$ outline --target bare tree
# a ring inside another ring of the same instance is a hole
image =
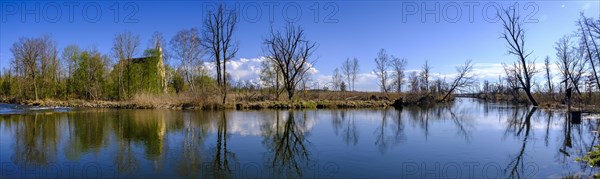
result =
[[[304,98],[306,98],[307,92],[307,90],[309,90],[311,86],[309,85],[311,84],[313,80],[310,75],[311,74],[305,74],[305,75],[301,80],[299,84],[299,87],[301,90]]]
[[[60,75],[58,54],[55,42],[47,35],[36,38],[20,38],[18,42],[13,43],[11,50],[13,57],[12,64],[15,70],[16,75],[19,75],[23,77],[27,84],[32,84],[34,99],[37,100],[44,97],[49,94],[56,95],[58,82]],[[25,85],[26,89],[21,92],[28,97],[29,86],[30,85]]]
[[[387,83],[388,77],[387,71],[389,64],[389,56],[386,51],[385,49],[381,49],[378,53],[378,56],[379,57],[375,58],[376,68],[374,69],[374,73],[376,74],[379,81],[379,85],[382,93],[386,94],[387,96],[388,91],[388,87]]]
[[[230,60],[234,58],[238,50],[238,46],[236,42],[233,41],[232,37],[236,27],[237,19],[237,15],[235,11],[227,11],[221,3],[216,12],[210,11],[204,21],[203,42],[202,44],[209,52],[216,65],[217,78],[217,82],[222,91],[222,103],[225,104],[227,95],[227,78],[226,63]]]
[[[430,90],[429,90],[431,93],[438,94],[442,93],[443,91],[447,91],[449,90],[448,86],[449,86],[445,81],[445,77],[441,78],[436,78],[430,86]],[[471,87],[470,85],[469,87]]]
[[[587,62],[585,59],[585,55],[584,48],[582,47],[572,47],[574,52],[574,59],[575,57],[574,63],[574,67],[571,74],[570,73],[570,77],[572,81],[575,86],[576,92],[581,96],[582,94],[581,90],[582,91],[580,87],[582,78],[586,74],[585,70],[587,70]]]
[[[552,74],[550,72],[550,58],[551,57],[547,56],[544,61],[545,75],[547,81],[548,93],[548,94],[552,95],[554,91],[553,84],[551,80],[552,76]]]
[[[353,58],[352,60],[349,58],[347,58],[346,61],[344,61],[342,68],[343,73],[346,79],[347,85],[349,89],[354,90],[354,85],[359,69],[358,59],[357,58]]]
[[[480,93],[487,94],[489,94],[491,87],[490,82],[488,80],[484,80],[483,83],[482,89],[481,89]]]
[[[56,88],[58,83],[59,77],[59,65],[58,52],[55,41],[53,41],[49,35],[45,35],[39,38],[38,37],[40,52],[41,50],[40,67],[39,65],[40,71],[40,81],[39,81],[41,88],[39,88],[41,97],[44,98],[49,95],[56,95]]]
[[[408,77],[408,81],[409,83],[411,88],[410,91],[414,93],[419,91],[419,79],[418,75],[416,71],[413,71],[409,73]]]
[[[335,68],[334,73],[333,71],[332,81],[333,89],[336,90],[341,90],[341,87],[343,83],[342,75],[340,73],[338,68]]]
[[[564,36],[557,41],[555,46],[557,58],[557,65],[561,73],[564,85],[564,90],[570,87],[574,87],[578,94],[581,94],[579,87],[579,80],[582,75],[584,67],[584,62],[577,56],[578,52],[583,52],[573,47],[573,44],[569,36]]]
[[[428,60],[426,60],[424,65],[423,65],[421,70],[420,75],[422,82],[421,81],[422,89],[423,90],[428,93],[429,92],[430,80],[431,67],[428,63]]]
[[[139,36],[134,34],[130,31],[126,31],[116,35],[114,39],[112,50],[114,56],[117,60],[117,64],[119,65],[118,78],[118,94],[119,98],[122,98],[129,94],[130,74],[127,78],[128,85],[127,89],[127,93],[125,93],[125,83],[123,79],[123,76],[125,68],[129,69],[129,65],[130,61],[137,52],[140,44],[140,40]]]
[[[280,70],[282,74],[284,87],[288,94],[288,99],[293,99],[297,85],[302,80],[313,65],[314,62],[310,62],[310,58],[317,44],[306,39],[304,31],[301,27],[296,27],[292,24],[287,24],[285,32],[275,31],[272,29],[269,37],[263,41],[266,47],[267,58],[274,63],[276,67]]]
[[[502,65],[506,75],[506,79],[503,81],[506,81],[506,85],[509,91],[513,96],[516,100],[517,93],[519,88],[520,88],[521,84],[520,84],[518,79],[517,78],[518,71],[520,71],[515,67],[519,67],[514,63],[509,65],[504,63]]]
[[[35,100],[38,100],[38,81],[39,73],[38,64],[39,66],[42,51],[40,49],[41,44],[39,40],[35,39],[24,38],[20,38],[18,42],[15,42],[11,48],[11,52],[13,53],[14,59],[14,65],[22,68],[23,75],[31,80],[32,85],[33,83]],[[15,71],[19,71],[18,69]]]
[[[504,15],[498,14],[498,17],[502,20],[503,24],[503,31],[501,37],[506,41],[508,48],[508,53],[514,55],[518,57],[518,62],[513,64],[512,68],[513,73],[510,73],[515,76],[519,83],[521,87],[525,92],[530,102],[533,106],[538,106],[538,104],[531,93],[531,80],[536,71],[535,68],[534,61],[526,60],[531,53],[532,52],[526,52],[525,47],[525,32],[522,26],[522,22],[514,9],[504,11]]]
[[[454,92],[453,91],[472,85],[475,81],[471,73],[473,69],[473,66],[471,60],[467,60],[463,65],[456,67],[456,70],[457,74],[450,86],[449,90],[447,91],[445,96],[443,97],[441,101],[445,101],[450,94]]]
[[[394,71],[393,74],[394,81],[393,83],[395,87],[395,91],[399,93],[402,91],[402,87],[404,84],[404,80],[405,76],[404,72],[407,64],[407,60],[404,58],[399,58],[392,56],[392,66]]]
[[[204,54],[204,52],[201,45],[201,41],[200,37],[199,32],[195,27],[190,29],[185,29],[181,30],[171,39],[170,43],[174,58],[179,59],[180,63],[180,67],[183,71],[185,81],[190,85],[190,89],[193,91],[195,90],[194,75],[193,71],[197,66],[201,65],[201,58]]]
[[[269,88],[271,88],[275,95],[275,98],[278,99],[282,91],[281,88],[283,82],[282,79],[283,78],[281,72],[274,63],[270,60],[263,60],[261,63],[261,67],[260,80],[263,86]]]
[[[357,58],[353,58],[352,63],[351,74],[351,81],[352,81],[351,85],[353,92],[355,89],[355,82],[358,74],[360,70],[360,66],[359,65],[358,60]],[[350,83],[349,81],[349,85],[350,87]]]
[[[342,72],[345,78],[348,85],[351,86],[352,76],[352,66],[353,64],[349,58],[348,58],[343,62],[342,67]]]

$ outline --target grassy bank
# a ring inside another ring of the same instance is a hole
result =
[[[238,92],[230,94],[227,100],[226,104],[222,104],[219,96],[212,93],[203,94],[199,93],[165,94],[138,94],[127,100],[91,100],[71,99],[67,100],[61,99],[28,100],[0,99],[0,102],[35,106],[101,108],[140,109],[190,109],[207,110],[230,109],[244,110],[263,109],[315,109],[338,108],[376,108],[410,106],[429,106],[437,104],[450,102],[454,100],[454,96],[451,96],[448,101],[440,101],[442,96],[423,93],[394,93],[384,94],[377,92],[350,92],[328,91],[308,91],[301,94],[292,100],[287,100],[282,97],[278,98],[271,94],[267,94],[258,92],[251,93],[243,92]],[[556,95],[547,95],[535,94],[541,108],[553,110],[567,110],[567,105],[562,101],[563,97]],[[528,104],[527,99],[522,95],[484,94],[473,96],[483,101],[500,102],[506,102],[518,104]],[[573,100],[572,110],[586,112],[600,112],[600,108],[592,101],[597,101],[595,96],[588,98],[577,98]]]
[[[251,96],[262,96],[259,94],[251,95],[239,93],[235,93],[229,97],[226,104],[221,103],[218,95],[184,94],[174,94],[156,95],[142,94],[136,95],[128,100],[111,101],[109,100],[87,100],[73,99],[69,100],[59,99],[29,100],[2,99],[3,103],[14,103],[33,106],[66,107],[99,108],[140,109],[192,109],[207,110],[230,109],[244,110],[267,109],[316,109],[339,108],[376,108],[410,106],[427,106],[436,104],[438,98],[431,95],[423,94],[390,94],[384,95],[374,92],[345,92],[323,91],[312,91],[304,94],[293,100],[275,99],[271,97],[265,97],[257,98]]]

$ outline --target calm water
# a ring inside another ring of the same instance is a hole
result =
[[[188,177],[279,178],[283,177],[322,178],[338,177],[342,178],[437,177],[454,178],[558,177],[571,174],[595,175],[598,171],[574,160],[583,155],[594,145],[598,145],[596,132],[599,121],[585,117],[579,122],[569,120],[564,113],[530,109],[512,105],[480,102],[469,99],[460,99],[453,104],[428,108],[327,110],[306,110],[222,111],[216,112],[196,111],[148,110],[81,110],[49,109],[14,110],[15,106],[0,104],[0,177],[5,178],[19,178],[24,177],[47,178],[92,177],[107,178]]]

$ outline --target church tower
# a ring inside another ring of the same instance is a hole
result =
[[[163,55],[162,48],[159,40],[158,42],[157,40],[156,49],[158,53],[158,60],[157,67],[159,75],[160,85],[162,87],[163,93],[167,93],[167,86],[166,71],[165,66],[163,60]]]

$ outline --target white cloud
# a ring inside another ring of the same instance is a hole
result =
[[[231,75],[232,79],[236,81],[244,81],[249,80],[254,82],[258,82],[258,78],[260,74],[261,67],[261,63],[266,59],[262,58],[253,58],[251,59],[241,58],[238,60],[233,60],[228,62],[227,65],[228,70]]]
[[[231,77],[235,82],[240,81],[250,81],[250,82],[258,85],[260,76],[261,68],[261,63],[267,59],[264,57],[260,57],[256,58],[242,58],[234,60],[228,61],[226,65],[227,71],[231,76]],[[206,69],[208,69],[210,74],[215,75],[216,71],[214,62],[206,62],[203,64]],[[317,69],[311,66],[307,73],[312,75],[320,73]]]
[[[482,79],[489,78],[493,78],[497,79],[499,75],[500,76],[505,74],[504,69],[501,63],[477,63],[473,64],[473,73],[476,78]]]

